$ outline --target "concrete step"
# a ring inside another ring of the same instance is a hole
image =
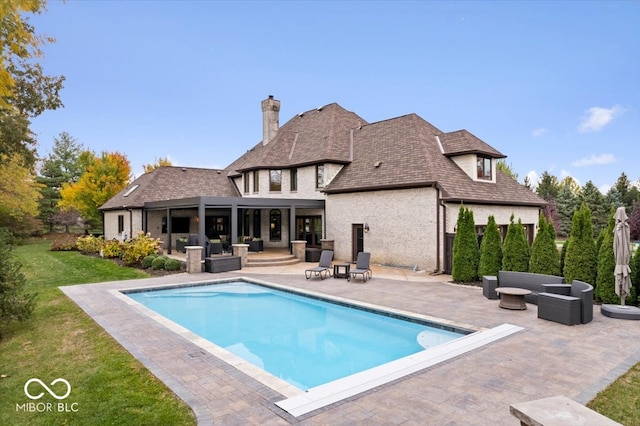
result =
[[[301,262],[292,255],[283,255],[281,256],[259,257],[248,257],[246,267],[256,267],[275,266],[290,265],[295,264]]]

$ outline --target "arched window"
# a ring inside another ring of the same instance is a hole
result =
[[[275,209],[270,211],[270,241],[281,241],[281,230],[282,226],[281,219],[281,214],[280,210]]]

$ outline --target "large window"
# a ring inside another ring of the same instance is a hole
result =
[[[270,241],[281,241],[281,233],[282,227],[281,218],[281,214],[280,210],[274,210],[276,209],[270,211]]]
[[[259,191],[259,170],[257,170],[253,172],[253,191],[254,193],[258,193]]]
[[[477,178],[485,180],[492,180],[491,158],[481,156],[477,155]]]
[[[280,170],[270,170],[269,173],[270,180],[269,181],[269,191],[272,192],[280,192],[282,188],[282,171]]]
[[[118,233],[121,234],[124,230],[124,215],[118,215]]]
[[[297,191],[297,184],[298,186],[297,177],[297,168],[292,168],[294,169],[290,169],[290,191],[295,192],[293,191]]]
[[[243,179],[244,193],[249,193],[250,189],[249,177],[249,173],[248,172],[244,172],[243,175]]]
[[[325,185],[325,174],[324,165],[317,165],[316,168],[316,188],[323,188]]]

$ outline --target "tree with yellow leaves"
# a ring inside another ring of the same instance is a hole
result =
[[[4,164],[0,168],[0,227],[6,227],[11,230],[13,234],[20,234],[31,231],[31,229],[25,229],[26,222],[31,226],[35,220],[26,220],[35,217],[38,213],[38,202],[41,195],[40,191],[41,185],[37,184],[35,180],[36,175],[33,167],[25,166],[20,157],[15,155],[10,158],[2,158]]]
[[[78,211],[87,222],[94,226],[99,226],[102,222],[102,218],[98,208],[128,185],[131,174],[130,164],[126,156],[118,152],[111,153],[103,152],[100,157],[94,155],[88,156],[90,160],[85,173],[81,175],[77,182],[64,184],[60,192],[61,199],[58,205],[64,210],[73,208]]]
[[[169,167],[173,165],[172,164],[170,160],[166,157],[162,158],[163,157],[159,158],[156,158],[155,162],[151,164],[147,164],[143,165],[144,173],[148,173],[160,167],[165,167],[165,166]]]

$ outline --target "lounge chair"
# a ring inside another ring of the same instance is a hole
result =
[[[319,263],[317,267],[310,268],[305,271],[305,276],[308,280],[314,274],[316,276],[320,276],[321,280],[328,276],[332,276],[332,270],[333,250],[323,250],[321,253]]]
[[[359,252],[357,257],[356,268],[350,270],[348,280],[357,275],[362,275],[364,283],[368,278],[371,278],[372,274],[372,270],[370,268],[370,252]]]

